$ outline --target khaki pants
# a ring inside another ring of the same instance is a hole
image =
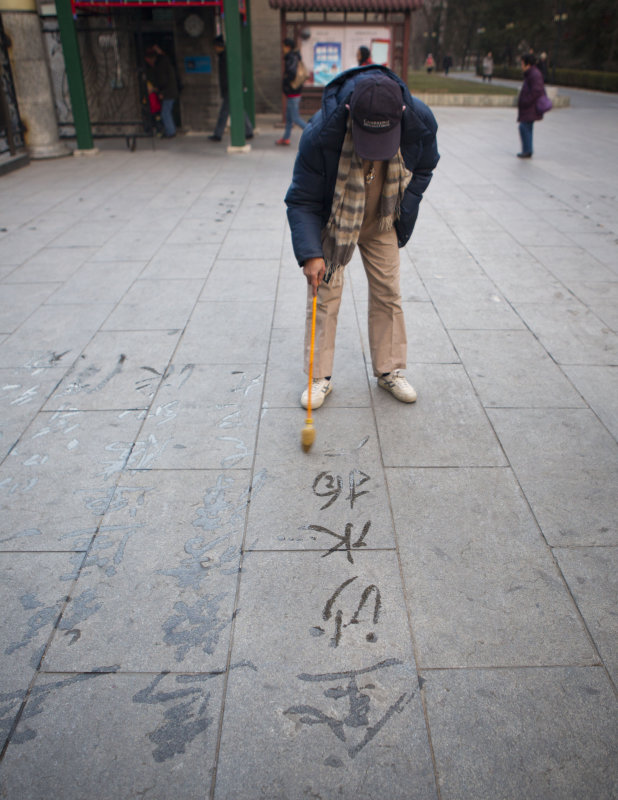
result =
[[[399,281],[399,252],[395,230],[379,231],[377,211],[383,180],[383,174],[367,188],[365,215],[358,242],[359,249],[369,285],[368,330],[373,372],[376,377],[397,369],[406,369],[407,344]],[[337,321],[344,281],[344,268],[340,268],[332,277],[329,283],[321,283],[318,292],[313,377],[320,378],[332,375]],[[311,329],[312,303],[312,290],[308,286],[305,340],[305,371],[308,372]]]

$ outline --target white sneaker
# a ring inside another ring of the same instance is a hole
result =
[[[322,406],[326,397],[329,395],[332,390],[330,380],[326,378],[320,378],[316,379],[313,379],[312,385],[311,402],[312,409],[316,409]],[[301,404],[303,408],[308,408],[308,387],[303,393],[301,397]]]
[[[399,401],[407,403],[412,403],[416,401],[417,397],[417,393],[404,376],[397,369],[386,375],[378,378],[378,385],[392,394]]]

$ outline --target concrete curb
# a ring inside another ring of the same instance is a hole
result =
[[[430,107],[439,106],[495,107],[517,107],[517,95],[458,94],[436,93],[411,93]],[[562,108],[570,106],[570,98],[565,96],[560,96],[552,97],[548,90],[548,94],[551,98],[554,108]]]

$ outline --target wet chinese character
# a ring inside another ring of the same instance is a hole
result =
[[[175,614],[163,623],[164,637],[165,643],[176,647],[175,661],[183,661],[189,651],[193,648],[199,648],[205,653],[212,655],[218,645],[220,634],[232,621],[232,616],[220,615],[220,604],[228,596],[224,593],[217,595],[206,595],[198,600],[191,606],[181,600],[174,604]]]
[[[371,521],[366,522],[358,539],[352,543],[352,535],[353,523],[347,523],[345,527],[345,531],[343,535],[338,534],[320,525],[309,525],[306,529],[328,534],[338,540],[336,544],[321,557],[325,557],[340,549],[344,549],[346,553],[348,561],[353,564],[352,549],[358,549],[366,546],[365,539],[369,531],[371,525]]]
[[[325,725],[338,740],[347,744],[347,753],[350,759],[354,759],[366,745],[370,743],[394,715],[403,711],[413,697],[413,693],[404,692],[379,716],[373,710],[371,692],[376,689],[375,684],[369,683],[359,686],[358,677],[400,664],[398,659],[388,659],[368,668],[320,675],[302,674],[298,676],[301,681],[333,684],[322,693],[324,697],[331,700],[347,702],[347,706],[342,708],[339,714],[329,714],[314,706],[303,704],[293,706],[282,712],[288,716],[298,716],[300,723],[307,726]],[[330,756],[325,763],[332,766],[341,766],[338,759]],[[363,734],[361,739],[354,735],[355,730]],[[350,742],[351,738],[357,739],[355,743]],[[382,688],[379,695],[383,695]]]
[[[334,609],[342,593],[357,580],[358,575],[343,582],[328,600],[323,609],[322,618],[325,622],[334,621],[334,633],[330,641],[330,647],[339,647],[344,629],[351,625],[361,625],[360,615],[365,606],[372,598],[373,606],[373,613],[369,616],[374,626],[378,625],[381,609],[381,594],[377,586],[373,584],[368,585],[363,591],[355,611],[349,618],[348,622],[344,622],[344,611],[340,608]],[[365,636],[367,642],[372,643],[377,642],[377,636],[372,629]],[[316,626],[310,630],[313,636],[321,636],[326,632],[323,628]]]
[[[323,510],[332,505],[340,497],[343,490],[344,482],[341,476],[323,471],[316,476],[313,485],[313,491],[317,496],[330,498],[319,510]],[[368,490],[358,491],[358,488],[370,480],[370,476],[360,470],[353,469],[349,474],[348,479],[348,484],[349,492],[345,500],[349,502],[352,509],[357,498],[368,493]]]
[[[207,713],[212,692],[205,690],[204,684],[214,678],[222,677],[226,670],[208,674],[196,675],[177,675],[174,679],[174,686],[166,690],[160,690],[160,684],[164,681],[168,684],[173,679],[166,680],[170,672],[163,672],[156,676],[148,686],[133,695],[133,702],[151,705],[159,705],[164,708],[163,721],[156,730],[149,732],[148,737],[155,746],[153,753],[154,761],[161,762],[185,752],[187,746],[201,733],[206,732],[214,719]],[[249,668],[257,672],[256,667],[250,662],[244,661],[229,666],[229,670],[240,668]]]

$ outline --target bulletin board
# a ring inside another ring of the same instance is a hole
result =
[[[304,85],[320,87],[325,85],[338,74],[350,68],[358,66],[356,56],[357,50],[361,45],[370,48],[372,63],[391,66],[391,55],[392,33],[391,28],[387,26],[351,25],[309,25],[304,28],[305,37],[300,40],[300,50],[302,59],[310,75],[309,81]]]

